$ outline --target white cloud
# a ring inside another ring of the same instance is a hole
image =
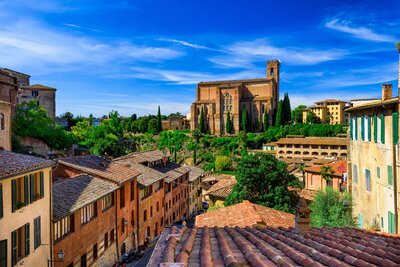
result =
[[[189,47],[193,48],[198,49],[212,50],[215,51],[215,49],[205,46],[188,42],[186,41],[174,39],[162,38],[157,39],[160,41],[164,41],[178,44]]]
[[[63,25],[68,27],[81,30],[85,30],[95,32],[103,32],[103,31],[96,29],[92,28],[84,27],[80,25],[69,23],[63,23]]]
[[[362,39],[381,42],[393,42],[395,41],[394,37],[388,35],[376,33],[370,29],[363,27],[351,27],[351,22],[336,18],[326,22],[325,26],[330,29],[350,34],[357,38]]]

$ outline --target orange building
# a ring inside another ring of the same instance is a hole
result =
[[[305,173],[305,189],[314,190],[325,190],[326,186],[331,186],[334,190],[341,191],[342,187],[346,187],[346,182],[345,178],[347,177],[347,161],[338,161],[340,162],[335,162],[323,165],[318,165],[310,167],[304,169]],[[330,166],[332,171],[332,179],[328,181],[323,178],[321,174],[324,166]]]

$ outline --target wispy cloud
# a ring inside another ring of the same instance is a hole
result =
[[[157,40],[162,41],[169,42],[178,44],[184,46],[193,48],[197,49],[201,49],[210,50],[216,51],[217,50],[206,46],[205,46],[193,43],[188,42],[186,41],[174,39],[164,38],[160,38]]]
[[[81,30],[83,30],[97,32],[104,32],[102,31],[97,29],[85,27],[75,24],[69,23],[63,23],[63,25],[69,27]]]
[[[365,27],[356,27],[352,26],[350,21],[343,20],[337,19],[339,18],[334,18],[325,23],[325,26],[330,29],[350,34],[352,35],[356,38],[380,42],[391,42],[395,41],[395,38],[389,35],[377,33],[370,29]]]

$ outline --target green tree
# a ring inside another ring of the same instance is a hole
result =
[[[157,127],[157,119],[155,118],[153,118],[149,121],[148,126],[147,132],[151,133],[152,134],[156,134],[158,132],[157,129],[158,125]]]
[[[71,131],[80,145],[87,146],[88,144],[88,140],[90,139],[93,132],[93,125],[92,127],[89,120],[86,121],[78,122],[76,125],[71,128]]]
[[[249,127],[250,121],[249,123],[249,118],[247,110],[247,108],[248,107],[244,106],[242,111],[241,126],[242,130],[246,132],[249,131]]]
[[[307,114],[306,119],[306,123],[313,124],[319,123],[320,121],[319,119],[314,112],[310,111]]]
[[[197,151],[199,144],[199,140],[202,138],[203,134],[199,129],[195,129],[192,133],[192,135],[195,140],[193,148],[193,159],[194,163],[192,164],[196,165],[197,161]]]
[[[228,133],[232,133],[233,131],[233,123],[231,119],[231,118],[229,110],[226,116],[226,132]]]
[[[157,118],[157,122],[156,129],[157,133],[160,133],[162,130],[162,121],[161,117],[160,106],[158,106]]]
[[[355,227],[356,225],[355,219],[352,215],[352,196],[348,193],[343,193],[335,191],[330,187],[326,187],[326,191],[319,191],[312,202],[310,206],[311,214],[311,223],[313,227]]]
[[[263,115],[263,128],[264,132],[267,131],[267,130],[269,126],[269,120],[267,111],[265,109],[265,111]]]
[[[278,127],[283,125],[284,124],[283,111],[283,102],[281,99],[278,104],[278,108],[276,114],[275,127]]]
[[[230,170],[232,167],[232,161],[231,157],[230,157],[223,155],[217,155],[215,159],[215,169],[218,171],[223,171]]]
[[[294,117],[293,119],[295,123],[303,123],[303,110],[307,108],[305,105],[301,105],[297,106],[294,110],[294,114],[293,117]]]
[[[205,133],[206,131],[205,123],[204,118],[204,113],[203,106],[201,109],[199,121],[199,129],[201,133]]]
[[[287,188],[290,184],[295,182],[296,178],[288,172],[286,164],[282,161],[277,160],[275,157],[265,154],[244,155],[239,162],[236,172],[237,183],[232,192],[225,200],[225,205],[230,205],[242,202],[244,200],[249,200],[250,202],[293,213],[298,200],[298,196]]]
[[[288,124],[291,120],[291,109],[290,100],[287,92],[286,94],[285,92],[284,96],[282,110],[282,116],[283,124]]]

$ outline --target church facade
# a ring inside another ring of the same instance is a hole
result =
[[[198,128],[201,111],[203,111],[203,115],[206,129],[213,135],[222,135],[227,134],[226,127],[227,114],[229,112],[233,126],[233,134],[239,133],[242,114],[243,110],[247,109],[248,117],[252,129],[256,132],[263,130],[263,122],[264,112],[268,117],[269,125],[272,124],[273,115],[278,106],[279,96],[279,84],[280,60],[272,60],[267,62],[266,71],[266,78],[237,80],[201,82],[197,85],[195,102],[191,105],[191,130]]]

